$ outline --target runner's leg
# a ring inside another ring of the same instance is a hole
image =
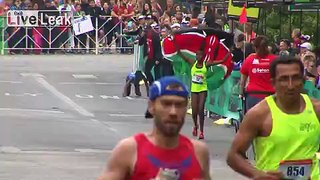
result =
[[[198,122],[198,107],[199,93],[191,93],[191,101],[192,113],[192,117],[194,124],[193,132],[193,136],[197,136]]]
[[[200,132],[203,133],[204,127],[204,121],[205,117],[204,112],[204,108],[207,95],[207,91],[202,91],[204,92],[199,93],[199,102],[198,107],[199,107],[198,111],[200,124]]]

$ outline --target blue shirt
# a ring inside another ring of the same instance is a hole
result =
[[[127,77],[128,80],[133,80],[135,78],[135,74],[136,73],[132,72],[128,74]]]

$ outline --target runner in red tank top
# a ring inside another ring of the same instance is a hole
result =
[[[210,180],[209,169],[209,154],[207,146],[202,142],[196,140],[192,140],[180,134],[180,130],[183,126],[187,108],[189,94],[185,85],[175,77],[165,77],[154,82],[150,88],[148,110],[154,116],[154,127],[152,131],[147,133],[140,133],[123,140],[115,147],[107,165],[107,167],[100,179],[103,180],[146,180],[157,179],[166,180],[170,178],[180,180]]]
[[[168,168],[179,172],[178,177],[180,174],[180,179],[190,180],[203,177],[201,175],[201,168],[199,163],[195,155],[193,145],[191,141],[187,137],[180,135],[179,138],[179,144],[177,148],[171,149],[167,149],[155,146],[147,137],[144,133],[135,135],[135,139],[138,145],[137,150],[137,158],[131,180],[148,180],[158,173],[159,168]]]

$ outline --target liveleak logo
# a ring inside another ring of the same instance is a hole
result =
[[[47,16],[45,12],[30,10],[11,10],[7,12],[7,23],[9,27],[29,27],[50,26],[58,26],[62,25],[67,26],[71,25],[71,16],[70,16],[66,13],[63,14],[65,15],[53,16]]]

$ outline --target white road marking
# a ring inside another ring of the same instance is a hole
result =
[[[21,76],[26,77],[30,77],[28,76],[35,77],[40,77],[44,78],[45,76],[41,74],[37,73],[20,73]]]
[[[16,94],[12,94],[7,92],[3,94],[6,96],[14,96],[18,97],[29,96],[35,97],[40,95],[44,95],[41,93],[30,93]]]
[[[126,114],[121,113],[117,114],[109,114],[109,116],[114,117],[144,117],[144,115],[140,114]]]
[[[103,99],[120,99],[120,97],[116,96],[109,96],[105,95],[101,95],[99,96]]]
[[[109,83],[101,82],[97,82],[93,84],[102,85],[123,85],[123,83]]]
[[[57,113],[49,112],[53,114],[48,114],[47,111],[44,115],[48,116],[50,115],[54,115],[55,119],[54,120],[55,122],[59,122],[67,124],[73,124],[80,125],[78,124],[88,125],[92,125],[92,122],[87,120],[79,119],[81,120],[73,120],[77,118],[76,116],[68,114],[63,112],[64,113]],[[30,114],[26,112],[24,113],[23,113],[17,114],[22,116],[20,117],[24,117],[28,116],[32,117],[36,116],[33,114]],[[10,116],[10,113],[3,111],[6,113],[4,113],[0,111],[0,117],[6,117]],[[34,121],[39,121],[43,122],[44,119],[35,118],[37,119],[35,119],[29,118],[23,120]],[[51,119],[47,119],[45,120],[51,121]],[[40,113],[38,112],[33,112],[35,113]],[[36,115],[37,116],[41,117],[37,114]],[[18,115],[13,115],[16,117]],[[63,119],[66,118],[68,119]],[[16,111],[18,112],[20,111]],[[30,113],[32,113],[31,111]]]
[[[115,83],[99,82],[61,82],[58,84],[65,85],[123,85],[123,83]]]
[[[91,74],[73,74],[72,76],[77,79],[97,79],[97,77]]]
[[[56,155],[63,154],[81,153],[105,153],[109,154],[112,153],[112,150],[108,149],[105,150],[101,149],[75,149],[72,151],[62,151],[44,150],[36,150],[28,151],[30,150],[25,151],[19,148],[11,146],[0,146],[0,153],[15,154],[58,154]]]
[[[0,111],[9,111],[24,112],[32,112],[45,113],[49,113],[60,114],[64,114],[64,112],[57,110],[56,111],[48,110],[32,109],[27,109],[11,108],[0,108]]]
[[[23,94],[16,94],[4,93],[5,96],[23,96]]]
[[[76,94],[75,97],[85,99],[90,99],[94,98],[94,96],[86,94],[83,94],[79,95],[81,94]]]
[[[4,83],[17,84],[21,84],[24,82],[18,81],[10,81],[0,80],[0,83]]]
[[[99,121],[95,119],[91,119],[92,122],[97,123],[101,123]]]
[[[77,104],[68,97],[63,94],[60,92],[53,86],[47,82],[44,78],[38,77],[37,76],[36,81],[39,83],[46,89],[56,96],[58,98],[63,101],[70,106],[79,113],[84,116],[93,117],[95,115],[89,112],[85,109]]]
[[[118,132],[115,128],[109,127],[108,128],[108,129],[114,132]]]
[[[93,149],[74,149],[74,151],[84,153],[110,153],[113,151],[111,150],[107,150]]]
[[[34,93],[36,94],[32,93],[24,93],[24,95],[32,96],[33,97],[40,95],[42,95],[42,93]]]
[[[18,153],[22,151],[19,149],[20,148],[10,146],[1,146],[0,148],[0,152],[3,153]]]
[[[119,131],[117,130],[116,129],[111,127],[108,123],[99,121],[100,120],[95,119],[91,119],[92,122],[101,124],[106,125],[105,127],[109,129],[109,130],[114,132],[116,133]]]
[[[128,96],[124,98],[118,97],[120,96],[110,95],[96,95],[99,97],[103,99],[114,99],[118,100],[123,99],[134,100],[145,101],[148,99],[144,98],[133,98]],[[86,94],[75,94],[75,97],[83,99],[94,99],[95,97],[94,95]]]
[[[147,98],[141,97],[131,97],[127,96],[126,99],[130,100],[134,100],[145,101],[147,100]]]

